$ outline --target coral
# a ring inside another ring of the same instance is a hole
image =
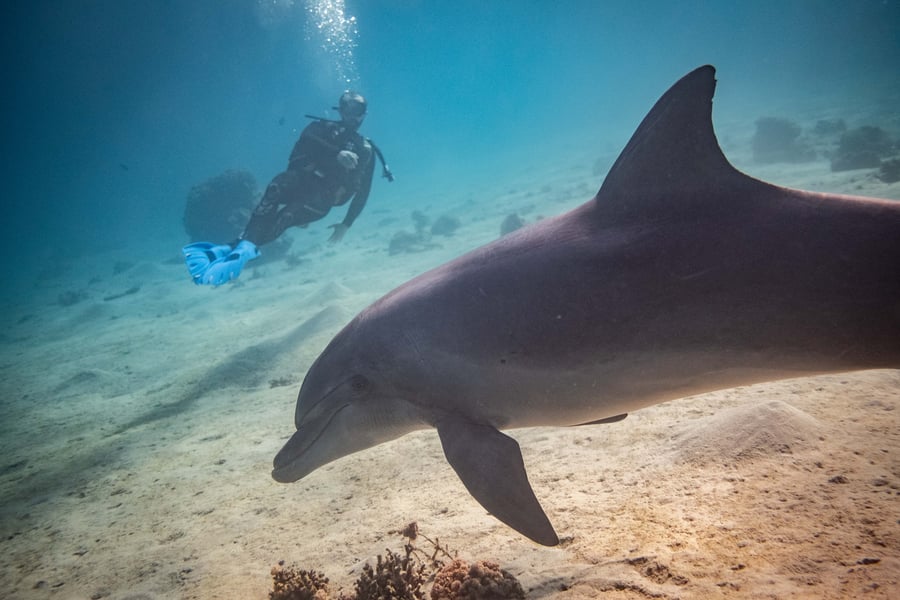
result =
[[[452,555],[437,539],[433,540],[420,532],[416,522],[410,522],[402,528],[388,533],[401,535],[408,540],[404,547],[404,555],[396,554],[387,548],[385,556],[378,555],[374,569],[368,562],[363,566],[362,573],[355,583],[355,593],[340,592],[338,600],[425,600],[424,586],[430,578],[434,578],[431,594],[432,600],[489,600],[524,599],[524,590],[514,576],[503,570],[495,562],[479,561],[470,565]],[[270,600],[328,600],[328,579],[321,573],[284,567],[282,561],[272,571],[274,589],[269,595]],[[412,545],[420,537],[434,549],[429,553]]]
[[[378,554],[376,565],[374,569],[367,563],[364,565],[362,574],[355,584],[356,600],[424,600],[425,596],[422,588],[427,579],[426,566],[418,561],[413,555],[414,547],[410,544],[406,544],[404,557],[394,553],[387,549],[385,558]]]
[[[204,241],[208,240],[220,242],[231,241],[239,236],[248,220],[257,198],[256,183],[252,174],[243,170],[228,170],[220,174],[192,187],[187,196],[183,221],[186,232],[192,241]]]
[[[502,569],[495,563],[487,561],[479,561],[469,565],[465,561],[457,559],[444,567],[436,574],[431,593],[431,600],[486,600],[525,599],[524,590],[514,576]]]
[[[844,155],[838,155],[831,159],[831,171],[836,172],[860,169],[872,169],[880,167],[881,160],[878,154],[869,150],[864,150]]]
[[[417,210],[412,213],[411,217],[415,225],[417,234],[421,235],[424,234],[426,228],[429,224],[430,220],[425,214]]]
[[[516,213],[513,213],[506,216],[501,224],[500,231],[501,237],[506,235],[524,226],[525,222],[523,218]]]
[[[835,172],[855,169],[872,168],[879,168],[881,164],[881,159],[891,153],[893,149],[893,142],[885,131],[878,127],[864,126],[845,132],[841,137],[840,143],[831,163],[831,170]]]
[[[417,210],[412,213],[411,217],[415,227],[415,234],[407,231],[399,231],[395,233],[389,243],[389,254],[394,255],[402,253],[411,253],[420,252],[440,247],[440,245],[432,242],[432,235],[452,235],[461,224],[459,218],[444,215],[438,218],[431,226],[430,231],[428,227],[430,220],[425,214]]]
[[[835,136],[844,133],[846,130],[846,124],[843,119],[837,118],[839,119],[825,119],[817,121],[813,131],[816,135],[823,136]]]
[[[838,154],[845,154],[867,150],[882,155],[890,153],[893,147],[893,143],[889,136],[885,131],[878,127],[872,126],[863,126],[858,128],[848,131],[842,135],[838,150]]]
[[[450,236],[461,226],[461,222],[459,218],[447,215],[444,215],[437,218],[431,227],[431,233],[434,235],[439,235]]]
[[[440,245],[430,242],[431,237],[427,232],[414,234],[406,231],[399,231],[394,234],[389,243],[389,254],[394,255],[402,253],[411,253],[422,252],[431,249],[440,247]]]
[[[419,556],[421,556],[433,573],[443,567],[444,563],[438,556],[444,557],[450,560],[455,560],[456,555],[450,553],[448,549],[441,545],[439,539],[432,539],[420,532],[417,522],[411,522],[402,529],[390,533],[397,533],[409,539],[408,546],[412,546],[412,543],[420,537],[433,547],[433,552],[429,555],[421,549],[413,546],[413,552]]]
[[[269,600],[328,600],[328,578],[321,573],[315,571],[299,570],[293,567],[284,567],[282,560],[278,566],[272,568],[271,572],[275,588],[269,594]]]
[[[800,139],[801,128],[793,122],[785,119],[770,117],[765,117],[756,121],[756,132],[752,140],[752,147],[754,160],[759,163],[772,163],[783,162],[794,163],[811,161],[815,159],[815,152],[807,143]]]
[[[896,158],[884,161],[880,166],[879,177],[884,183],[894,183],[900,180],[900,158]]]

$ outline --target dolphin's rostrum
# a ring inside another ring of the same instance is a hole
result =
[[[494,516],[539,544],[554,545],[559,539],[531,489],[518,444],[499,430],[542,425],[562,426],[615,421],[642,407],[697,393],[795,376],[856,369],[900,367],[900,202],[803,192],[778,187],[747,177],[729,164],[719,147],[710,121],[715,69],[704,65],[677,82],[649,112],[614,165],[595,198],[571,212],[522,229],[411,280],[366,308],[334,338],[308,372],[297,399],[296,432],[275,458],[273,477],[280,482],[297,481],[325,463],[424,427],[437,427],[446,457],[472,495]]]

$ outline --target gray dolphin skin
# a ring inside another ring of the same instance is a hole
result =
[[[567,426],[618,421],[636,409],[688,395],[790,377],[874,368],[900,368],[900,202],[791,190],[756,180],[732,168],[719,147],[710,120],[716,70],[706,65],[686,75],[664,94],[641,123],[593,199],[566,214],[531,225],[410,280],[367,307],[332,340],[307,373],[296,404],[295,433],[275,458],[273,476],[279,483],[299,480],[326,463],[418,429],[436,427],[447,459],[473,497],[492,515],[537,543],[555,546],[559,539],[531,488],[517,442],[500,430],[536,426]]]

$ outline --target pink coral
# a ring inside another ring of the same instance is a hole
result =
[[[457,559],[441,569],[436,575],[431,592],[431,600],[489,600],[524,599],[524,590],[514,576],[500,568],[498,564],[487,561],[479,561],[470,565],[461,559]]]

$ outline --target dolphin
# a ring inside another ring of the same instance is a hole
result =
[[[704,65],[682,78],[661,97],[638,127],[593,199],[570,212],[526,227],[408,281],[364,309],[331,341],[306,374],[296,403],[295,432],[274,459],[273,478],[280,482],[295,482],[328,462],[422,428],[436,427],[446,458],[473,497],[493,516],[538,544],[555,545],[559,539],[530,486],[518,443],[500,430],[536,426],[565,426],[614,422],[643,407],[699,393],[791,377],[874,368],[900,368],[900,202],[793,190],[761,182],[738,171],[727,161],[716,140],[711,118],[716,70]]]

